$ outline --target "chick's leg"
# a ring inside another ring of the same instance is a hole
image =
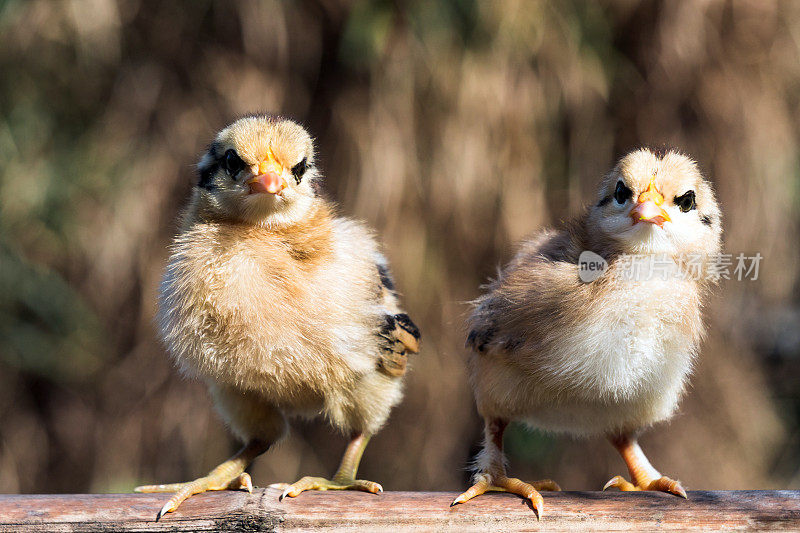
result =
[[[486,419],[485,424],[485,440],[483,450],[478,458],[478,462],[481,469],[474,478],[475,482],[470,488],[455,499],[450,507],[465,502],[488,491],[502,491],[516,494],[530,501],[540,520],[543,512],[543,499],[537,490],[546,490],[557,491],[561,490],[558,484],[550,479],[529,483],[524,482],[516,478],[507,477],[503,453],[503,434],[509,422],[499,419]]]
[[[164,505],[157,515],[156,520],[160,519],[164,514],[175,511],[182,502],[192,495],[212,490],[240,489],[252,492],[253,486],[250,476],[243,470],[258,456],[265,452],[270,446],[263,441],[251,441],[235,455],[212,470],[207,476],[185,483],[140,486],[135,488],[135,492],[152,493],[175,492],[174,496]]]
[[[362,455],[371,436],[364,433],[357,433],[351,440],[342,458],[339,468],[331,480],[324,478],[307,476],[290,485],[278,484],[272,486],[285,489],[280,497],[281,501],[285,496],[294,497],[307,490],[359,490],[377,494],[383,492],[381,485],[373,481],[355,479],[356,474]]]
[[[624,434],[610,437],[608,438],[618,451],[627,465],[632,482],[627,481],[621,476],[616,476],[607,482],[603,489],[605,490],[611,487],[616,487],[623,491],[649,490],[667,492],[687,499],[686,493],[680,482],[660,474],[650,463],[641,449],[635,437]]]

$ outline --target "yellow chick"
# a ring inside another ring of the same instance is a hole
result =
[[[382,493],[380,484],[355,478],[360,459],[370,437],[383,426],[392,407],[400,402],[408,352],[418,352],[419,330],[400,307],[389,269],[372,232],[360,223],[334,214],[334,206],[316,193],[315,182],[321,177],[315,165],[313,140],[301,126],[287,119],[264,116],[248,116],[223,129],[198,164],[199,178],[172,249],[161,287],[157,320],[170,356],[184,374],[206,381],[219,413],[235,435],[245,443],[241,451],[202,478],[186,483],[137,487],[137,492],[177,492],[156,515],[158,520],[191,495],[210,490],[253,488],[245,467],[287,433],[287,416],[324,417],[334,426],[353,437],[332,480],[307,476],[286,487],[281,497],[294,497],[306,490],[351,489]]]
[[[642,429],[671,417],[685,388],[704,330],[701,314],[702,299],[711,283],[707,278],[721,242],[721,215],[711,187],[692,160],[672,150],[663,154],[642,149],[626,155],[601,182],[595,205],[560,230],[545,230],[522,244],[519,252],[479,299],[469,320],[468,346],[472,348],[468,366],[478,409],[485,422],[485,441],[476,462],[475,484],[454,501],[455,506],[489,490],[509,491],[530,500],[540,518],[544,501],[537,490],[559,490],[551,479],[530,484],[507,476],[502,448],[503,432],[509,422],[518,420],[532,427],[579,436],[606,435],[625,460],[632,483],[617,475],[605,486],[627,490],[659,490],[687,497],[681,483],[660,474],[648,461],[636,440]],[[581,276],[578,268],[588,252],[603,274],[592,281]],[[657,273],[646,270],[657,264]]]

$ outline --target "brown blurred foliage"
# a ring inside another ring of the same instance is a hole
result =
[[[452,1],[155,2],[138,0],[1,1],[0,9],[0,492],[127,491],[140,482],[187,480],[221,462],[234,447],[200,384],[180,379],[167,360],[152,326],[156,292],[177,216],[194,181],[193,165],[215,131],[242,113],[260,111],[288,115],[303,122],[317,139],[327,189],[345,213],[365,220],[380,232],[408,310],[423,330],[424,348],[409,376],[406,399],[367,450],[361,473],[390,490],[463,488],[481,428],[465,378],[463,321],[470,301],[525,234],[575,214],[591,199],[597,179],[626,151],[643,144],[676,146],[693,156],[715,184],[724,209],[726,250],[764,254],[759,281],[723,282],[707,311],[710,332],[691,388],[676,419],[652,429],[643,441],[655,465],[693,488],[800,487],[800,306],[798,244],[800,209],[800,4],[775,1],[602,2]],[[624,466],[604,441],[577,442],[514,428],[507,441],[513,474],[525,478],[554,477],[567,489],[597,489]],[[295,423],[291,437],[252,466],[256,484],[295,480],[302,474],[331,474],[346,441],[322,423]]]

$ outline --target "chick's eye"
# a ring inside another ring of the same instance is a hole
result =
[[[692,189],[681,196],[675,197],[674,202],[680,209],[683,212],[687,212],[696,208],[696,204],[695,193]]]
[[[230,149],[226,151],[224,161],[224,165],[227,171],[231,177],[235,177],[244,167],[245,165],[234,149]]]
[[[618,181],[616,187],[614,194],[614,198],[618,204],[623,204],[632,197],[632,193],[631,189],[626,186],[622,181]]]
[[[305,173],[307,169],[307,158],[304,157],[299,163],[292,167],[291,171],[298,185],[301,182],[302,178]]]

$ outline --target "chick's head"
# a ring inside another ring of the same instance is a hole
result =
[[[591,209],[589,221],[604,239],[614,242],[623,252],[633,254],[700,254],[709,255],[719,252],[721,232],[721,214],[711,186],[703,177],[694,161],[675,151],[669,151],[661,156],[647,149],[640,149],[625,156],[603,180],[599,188],[596,206]]]
[[[220,131],[198,165],[200,178],[197,186],[201,200],[210,212],[222,218],[260,225],[275,225],[288,224],[301,219],[311,206],[315,195],[312,182],[318,175],[314,165],[314,148],[312,139],[303,127],[288,119],[261,115],[241,118]]]

